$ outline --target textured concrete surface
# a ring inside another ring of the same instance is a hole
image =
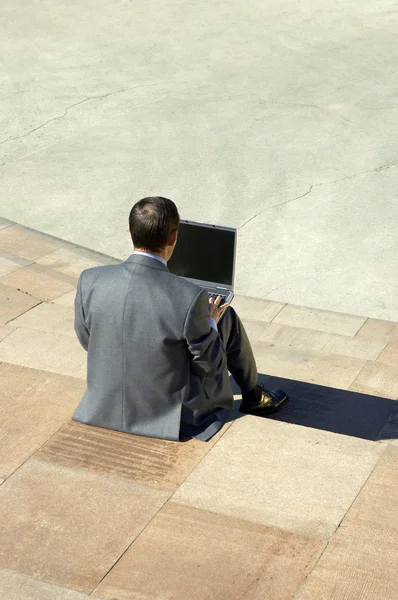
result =
[[[386,321],[369,318],[355,336],[364,339],[376,339],[386,342],[384,343],[398,342],[398,324],[395,322]]]
[[[12,319],[40,303],[40,300],[31,296],[25,294],[16,289],[0,283],[0,324],[6,324]]]
[[[273,320],[277,323],[294,326],[299,326],[308,329],[320,331],[328,333],[340,334],[348,336],[354,336],[359,330],[365,322],[367,318],[346,315],[325,311],[303,308],[305,307],[286,305]]]
[[[278,527],[311,538],[328,539],[338,525],[381,456],[385,450],[383,446],[350,437],[338,436],[328,432],[247,416],[236,421],[211,451],[193,471],[173,496],[174,501],[218,513],[234,516],[255,522]]]
[[[398,329],[397,322],[368,319],[356,330],[363,317],[312,310],[271,301],[236,296],[233,304],[244,319],[266,386],[287,389],[291,402],[271,420],[245,416],[227,424],[211,442],[172,443],[132,436],[70,422],[70,417],[85,388],[85,355],[72,335],[74,289],[51,300],[35,298],[25,291],[35,282],[31,273],[47,273],[46,291],[55,297],[59,280],[75,284],[80,267],[110,263],[113,259],[0,219],[0,231],[9,231],[0,244],[0,259],[14,264],[24,292],[3,283],[10,274],[8,267],[0,278],[0,439],[0,570],[0,600],[84,600],[86,591],[110,599],[132,600],[178,598],[202,599],[204,590],[211,597],[282,600],[302,595],[304,600],[370,600],[395,600],[398,581],[395,568],[398,539],[396,512],[398,413],[396,398],[397,365],[393,361]],[[275,322],[282,310],[296,319],[293,325]],[[315,381],[327,382],[329,387],[315,385]],[[367,393],[353,392],[357,386]]]
[[[350,390],[397,399],[398,395],[398,376],[397,363],[390,365],[378,361],[376,362],[368,362],[350,387]]]
[[[392,600],[398,596],[398,585],[396,570],[398,555],[397,532],[398,532],[396,499],[398,490],[398,448],[390,448],[380,460],[366,485],[359,495],[345,519],[297,597],[300,600],[336,600],[377,598],[377,600]]]
[[[39,581],[34,578],[4,570],[0,570],[0,600],[88,600],[91,598],[95,600],[94,596],[78,592],[65,588]]]
[[[0,424],[0,476],[8,476],[18,467],[58,430],[73,413],[76,406],[85,390],[85,384],[81,380],[56,374],[51,374],[33,369],[2,363],[0,367],[1,392],[0,399],[0,406],[2,417]]]
[[[70,291],[74,290],[75,286],[75,281],[69,277],[48,269],[37,264],[34,264],[5,275],[2,279],[3,284],[17,289],[25,293],[40,299],[41,300],[52,300]]]
[[[82,471],[31,459],[1,486],[2,502],[0,508],[0,526],[1,536],[0,561],[1,567],[89,593],[94,588],[170,496],[167,492],[143,486],[114,477],[105,478],[86,470]],[[23,552],[18,552],[15,543],[17,539]]]
[[[11,323],[14,328],[18,327],[68,335],[75,337],[74,324],[74,309],[51,303],[44,302],[20,316],[14,319]],[[72,295],[75,295],[74,290]]]
[[[347,389],[354,381],[365,365],[366,361],[345,356],[343,360],[339,354],[327,354],[313,349],[309,346],[299,348],[294,346],[284,347],[261,341],[256,341],[252,345],[255,354],[258,370],[265,374],[294,379],[327,386],[334,386],[337,380],[339,388]]]
[[[263,341],[276,346],[304,348],[312,347],[316,351],[326,354],[341,354],[349,357],[363,359],[375,360],[383,356],[386,345],[383,341],[371,341],[349,336],[310,330],[303,328],[303,325],[293,327],[286,325],[281,325],[275,321],[269,324],[265,324],[262,332],[258,329],[259,336],[255,331],[256,341]]]
[[[395,344],[388,344],[383,352],[380,356],[378,360],[385,363],[389,364],[393,366],[397,364],[398,364],[398,343],[393,343]]]
[[[101,597],[129,600],[133,598],[171,598],[175,600],[220,598],[234,600],[248,599],[259,600],[266,598],[281,600],[291,597],[314,565],[324,547],[321,541],[310,540],[271,528],[179,505],[170,502],[158,514],[137,541],[126,553],[118,564],[101,583],[94,593]],[[174,551],[170,557],[170,545],[171,539]]]
[[[99,266],[104,263],[99,260],[93,260],[81,254],[78,249],[59,248],[59,249],[47,255],[38,258],[36,262],[41,265],[50,266],[53,270],[58,271],[76,278],[83,269]]]
[[[10,334],[14,329],[14,327],[13,326],[9,324],[9,325],[0,326],[0,341]]]
[[[96,427],[92,427],[69,421],[44,445],[36,455],[38,458],[66,466],[85,469],[110,476],[116,476],[148,486],[170,491],[176,490],[203,457],[218,440],[220,433],[205,445],[196,439],[182,444],[177,442],[141,437]]]
[[[76,295],[75,290],[72,292],[70,292],[54,300],[54,304],[58,304],[64,306],[68,308],[74,308],[74,304],[75,296]]]
[[[0,275],[1,277],[9,273],[11,273],[21,268],[30,264],[30,262],[22,258],[17,257],[14,255],[3,252],[3,256],[0,260]]]
[[[39,232],[30,230],[17,224],[8,223],[6,227],[2,228],[0,232],[0,241],[2,252],[8,252],[28,261],[33,261],[41,256],[51,252],[63,245],[62,239],[57,240],[43,235]]]
[[[398,156],[398,124],[396,99],[398,46],[396,6],[394,0],[368,0],[364,3],[319,0],[254,2],[181,2],[177,0],[109,3],[84,0],[54,3],[48,0],[33,5],[19,0],[5,0],[0,7],[0,35],[4,74],[0,107],[2,135],[0,141],[1,213],[4,217],[118,257],[125,257],[130,251],[126,214],[134,201],[146,195],[159,194],[174,198],[183,217],[239,227],[236,287],[240,294],[395,321],[398,307],[398,255],[393,223],[397,222],[396,175]]]
[[[86,355],[76,339],[69,335],[63,335],[46,331],[40,331],[24,328],[17,328],[2,340],[0,347],[0,361],[6,362],[37,369],[85,379],[86,375]],[[20,351],[23,346],[23,352]]]

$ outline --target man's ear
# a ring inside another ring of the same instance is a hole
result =
[[[175,231],[171,232],[168,239],[168,244],[169,246],[173,246],[176,242],[177,238],[177,235],[178,233],[176,229]]]

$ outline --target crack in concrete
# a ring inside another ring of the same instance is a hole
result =
[[[355,106],[359,107],[365,110],[378,111],[393,109],[396,109],[398,106],[397,104],[381,106],[368,106],[357,103],[356,102]]]
[[[310,108],[314,108],[328,112],[332,112],[330,108],[326,106],[319,105],[314,103],[306,103],[284,102],[268,100],[262,100],[259,104],[272,104],[286,106],[299,107]],[[347,122],[354,124],[354,122],[338,113],[334,112],[337,117]]]
[[[249,223],[264,212],[283,205],[298,199],[302,198],[307,195],[311,192],[314,186],[314,184],[312,184],[308,190],[303,194],[299,196],[289,199],[278,204],[267,207],[261,210],[256,214],[250,218],[239,227],[237,228],[240,230]]]
[[[355,85],[359,83],[361,83],[370,79],[373,77],[373,74],[364,78],[355,80],[350,82],[350,83],[340,86],[333,91],[322,95],[321,98],[327,97],[335,94],[339,91],[346,89]]]
[[[285,283],[282,284],[272,289],[267,291],[262,297],[261,295],[261,299],[267,299],[267,296],[272,293],[280,289],[285,286]]]
[[[392,163],[388,163],[371,170],[355,173],[351,175],[341,178],[335,180],[322,182],[314,184],[311,184],[309,188],[305,193],[290,199],[286,200],[274,205],[265,208],[261,210],[238,227],[238,230],[240,230],[257,217],[263,213],[269,210],[274,209],[302,198],[310,194],[314,187],[318,187],[329,184],[333,184],[339,182],[351,179],[361,175],[375,173],[387,170],[398,166],[398,162],[394,162]]]
[[[68,113],[71,109],[77,106],[92,100],[103,99],[108,97],[114,95],[129,91],[135,89],[140,86],[133,86],[135,87],[126,88],[107,93],[102,95],[94,96],[90,96],[86,98],[67,107],[63,114],[52,118],[22,135],[7,138],[0,142],[0,145],[12,141],[24,138],[46,126],[46,125],[57,120],[62,120]],[[5,165],[4,162],[1,166]]]

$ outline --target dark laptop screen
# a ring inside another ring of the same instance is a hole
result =
[[[177,245],[171,258],[168,262],[170,272],[180,276],[233,286],[233,278],[236,231],[207,225],[195,224],[180,222]]]

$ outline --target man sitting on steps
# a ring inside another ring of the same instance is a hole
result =
[[[75,421],[139,435],[174,440],[185,440],[191,437],[208,440],[221,428],[234,404],[228,370],[243,393],[240,412],[264,416],[279,409],[288,399],[282,390],[266,391],[258,381],[256,365],[248,337],[238,316],[230,305],[220,306],[221,297],[209,299],[207,292],[188,281],[170,273],[166,266],[177,242],[180,218],[176,206],[170,199],[149,196],[134,204],[129,217],[129,227],[135,251],[124,263],[88,269],[82,272],[78,283],[75,304],[75,330],[80,343],[87,352],[87,389],[73,417]]]

